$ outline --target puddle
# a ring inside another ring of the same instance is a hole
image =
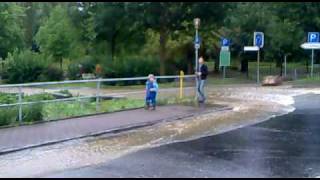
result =
[[[208,94],[210,103],[215,104],[227,105],[233,107],[233,111],[223,112],[217,112],[200,115],[196,117],[188,118],[177,121],[163,123],[152,126],[129,131],[118,134],[111,134],[77,140],[64,143],[31,149],[0,156],[0,177],[39,177],[47,173],[88,166],[104,163],[130,153],[143,149],[155,147],[171,143],[191,140],[221,133],[264,121],[272,117],[282,115],[294,111],[294,107],[290,106],[294,103],[293,96],[305,93],[304,91],[261,88],[247,88],[236,92],[231,88],[217,88]]]

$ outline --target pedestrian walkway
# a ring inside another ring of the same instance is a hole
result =
[[[105,133],[118,131],[150,125],[164,121],[176,120],[179,119],[193,116],[208,110],[189,106],[182,106],[173,105],[169,106],[164,106],[160,107],[155,111],[147,111],[143,109],[139,109],[103,114],[70,119],[36,124],[9,128],[0,129],[0,152],[1,154],[15,151],[38,146],[61,142],[88,136],[93,135],[97,135]],[[211,106],[210,111],[217,109],[218,110],[222,109],[221,107],[213,108]]]

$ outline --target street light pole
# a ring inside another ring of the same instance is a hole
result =
[[[197,74],[199,70],[198,63],[198,47],[196,45],[197,42],[195,42],[195,70],[196,78],[195,76],[196,85],[195,89],[196,93],[195,99],[197,99],[199,95],[198,92],[198,87],[199,79]],[[196,30],[195,39],[198,40],[198,29],[200,24],[200,20],[199,18],[195,18],[194,21],[195,28]]]
[[[197,73],[199,69],[198,68],[198,48],[195,48],[195,70]],[[198,29],[196,29],[196,38],[198,38]]]

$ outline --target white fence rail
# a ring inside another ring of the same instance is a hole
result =
[[[17,88],[18,90],[17,94],[18,98],[18,102],[17,103],[7,104],[0,104],[0,107],[7,107],[18,106],[19,108],[19,114],[18,118],[20,124],[22,121],[22,113],[23,109],[22,106],[25,105],[30,105],[38,103],[50,103],[66,101],[74,101],[82,99],[86,99],[95,98],[96,100],[96,106],[97,112],[99,109],[99,104],[101,95],[100,94],[101,87],[101,83],[106,82],[132,81],[143,80],[147,80],[148,77],[136,77],[132,78],[111,78],[105,79],[99,78],[101,79],[79,80],[71,80],[65,81],[47,82],[30,83],[18,84],[10,84],[0,85],[0,89]],[[92,82],[96,83],[96,91],[95,95],[66,98],[50,100],[46,100],[27,102],[23,102],[23,95],[22,88],[29,87],[36,87],[40,86],[57,85],[67,84],[84,83],[89,83]],[[156,76],[156,79],[166,79],[195,78],[195,75],[185,75],[182,77],[178,75],[174,75],[176,76]]]

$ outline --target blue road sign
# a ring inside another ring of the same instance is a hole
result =
[[[230,42],[228,39],[224,38],[223,37],[221,42],[222,46],[229,46]]]
[[[309,32],[308,35],[308,42],[312,43],[317,42],[319,42],[319,32]]]
[[[261,48],[264,46],[264,33],[262,32],[254,32],[254,46],[257,46]]]
[[[200,36],[196,36],[195,40],[195,44],[201,44],[201,37]]]

